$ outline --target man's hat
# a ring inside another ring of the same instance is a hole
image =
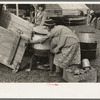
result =
[[[54,26],[55,24],[54,20],[50,19],[47,19],[44,24],[44,26]]]
[[[39,34],[45,34],[43,35],[49,34],[49,33],[46,28],[45,26],[37,26],[33,28],[33,31]]]

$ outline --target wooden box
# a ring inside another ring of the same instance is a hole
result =
[[[68,82],[97,82],[97,72],[94,68],[90,68],[92,69],[90,70],[86,73],[79,75],[74,75],[73,73],[69,73],[67,70],[63,70],[63,79]]]
[[[13,69],[15,73],[16,72],[17,72],[20,67],[23,67],[20,65],[24,64],[24,65],[28,63],[28,60],[24,59],[25,58],[24,56],[25,50],[26,52],[27,45],[26,45],[31,38],[34,25],[31,23],[11,13],[7,11],[3,11],[3,9],[0,13],[0,27],[1,25],[0,30],[0,63],[1,63]]]
[[[19,67],[20,68],[23,58],[27,45],[28,41],[28,37],[27,35],[27,40],[24,35],[20,36],[21,35],[17,35],[13,32],[6,29],[2,27],[0,27],[0,63],[1,63],[13,69],[14,72],[18,71]]]
[[[16,33],[14,34],[26,34],[30,36],[31,39],[31,34],[33,30],[34,25],[31,23],[13,14],[7,11],[3,11],[3,9],[1,13],[0,11],[0,26],[4,27],[5,28],[14,32]]]

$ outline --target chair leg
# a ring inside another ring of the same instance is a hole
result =
[[[37,66],[37,61],[35,56],[33,54],[30,61],[30,70],[35,69]]]
[[[50,70],[52,73],[53,69],[53,63],[54,55],[51,53],[50,52],[49,58]]]

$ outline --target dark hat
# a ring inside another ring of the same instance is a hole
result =
[[[44,24],[44,26],[54,26],[55,24],[54,20],[50,19],[47,19]]]
[[[38,10],[40,6],[41,8],[42,6],[43,10],[46,9],[46,5],[44,4],[38,4],[37,7]]]

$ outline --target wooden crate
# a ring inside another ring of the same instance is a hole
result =
[[[73,73],[69,73],[67,70],[63,70],[63,79],[68,82],[97,82],[97,72],[94,68],[90,68],[92,69],[90,70],[86,73],[79,75],[74,75]]]
[[[0,14],[0,26],[1,26],[16,33],[17,34],[23,34],[21,33],[29,35],[31,39],[31,35],[34,25],[33,24],[17,16],[7,11],[3,11],[2,9],[2,12]]]
[[[0,11],[0,35],[1,33],[2,37],[0,37],[0,62],[5,65],[13,69],[14,69],[15,72],[18,71],[19,67],[22,68],[28,64],[29,62],[25,56],[24,58],[24,54],[27,46],[24,45],[29,42],[27,41],[31,39],[31,38],[34,25],[31,23],[11,13],[7,11],[3,11],[3,9],[1,13]]]
[[[25,51],[26,50],[28,41],[30,37],[25,35],[24,34],[20,36],[21,35],[17,35],[13,32],[6,29],[2,27],[0,27],[0,63],[1,63],[13,69],[13,72],[17,72],[18,70],[21,66],[21,65]]]

